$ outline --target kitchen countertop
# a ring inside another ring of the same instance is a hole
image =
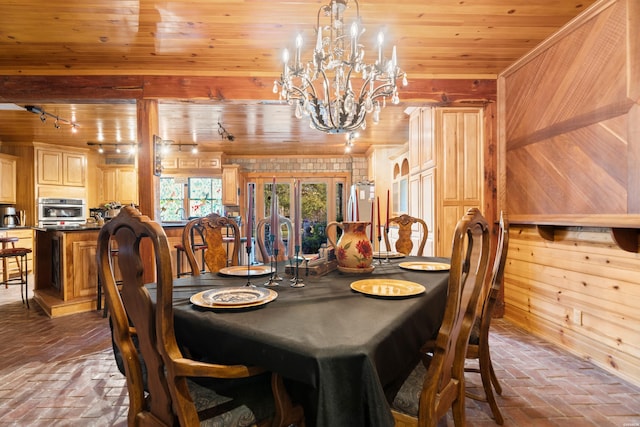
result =
[[[4,231],[19,230],[30,229],[34,227],[26,226],[16,226],[12,227],[0,226],[0,231]]]
[[[35,227],[20,227],[4,228],[0,228],[0,230],[25,229],[32,228],[37,231],[54,231],[75,232],[92,231],[99,230],[102,226],[95,224],[86,224],[78,226],[57,226]],[[165,222],[159,223],[163,228],[176,227],[184,227],[188,221],[171,221],[169,222]]]

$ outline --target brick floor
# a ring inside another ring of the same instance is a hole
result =
[[[29,311],[21,302],[18,286],[0,289],[0,426],[125,426],[128,400],[125,382],[113,360],[107,321],[97,312],[84,313],[50,320],[34,302]],[[492,324],[491,343],[495,369],[503,387],[503,395],[497,398],[507,426],[553,426],[574,427],[593,426],[640,427],[640,389],[611,374],[548,343],[530,336],[502,319],[498,319]],[[488,405],[467,399],[467,424],[471,427],[495,426]],[[480,385],[479,375],[468,374],[467,387],[476,390]],[[440,425],[453,425],[450,415]]]

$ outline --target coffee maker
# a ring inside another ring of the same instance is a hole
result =
[[[20,225],[20,217],[16,214],[16,210],[14,206],[5,206],[0,208],[0,226],[5,227],[15,227]]]

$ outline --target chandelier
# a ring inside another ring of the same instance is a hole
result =
[[[385,59],[383,55],[384,36],[382,32],[377,37],[377,58],[373,64],[364,63],[364,48],[360,43],[360,38],[365,31],[360,18],[358,0],[351,0],[356,6],[355,17],[348,30],[345,26],[345,14],[350,0],[331,0],[329,4],[323,6],[318,10],[316,32],[316,43],[311,60],[306,63],[301,62],[302,35],[296,37],[294,61],[290,62],[289,51],[285,48],[283,56],[284,65],[280,80],[275,80],[273,91],[279,94],[281,100],[285,100],[291,105],[295,105],[295,117],[310,116],[310,127],[331,134],[347,133],[366,128],[366,114],[372,113],[374,123],[378,122],[381,108],[386,105],[386,98],[390,97],[393,104],[399,103],[396,80],[402,78],[403,87],[407,85],[406,74],[397,66],[396,47],[393,46],[391,59]],[[328,20],[327,25],[321,25],[321,17]]]

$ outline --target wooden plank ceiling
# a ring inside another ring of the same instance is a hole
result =
[[[0,109],[0,141],[6,143],[35,141],[86,147],[86,142],[136,142],[136,99],[149,98],[159,99],[159,136],[183,143],[197,142],[202,150],[221,151],[232,155],[343,154],[344,135],[327,135],[309,128],[308,121],[295,119],[291,107],[279,101],[272,91],[273,81],[280,76],[282,48],[291,46],[297,33],[312,41],[317,12],[324,1],[245,0],[224,1],[202,0],[69,0],[59,4],[37,0],[3,1],[0,17],[0,103],[37,106],[54,116],[79,123],[75,133],[60,119],[58,130],[51,115],[43,123],[37,114]],[[388,43],[387,56],[393,44],[397,45],[399,66],[408,73],[409,86],[400,90],[401,105],[389,105],[382,111],[379,125],[369,121],[352,151],[361,155],[372,145],[401,145],[408,140],[408,119],[404,111],[408,106],[465,104],[469,92],[480,102],[495,101],[495,76],[593,3],[596,0],[406,0],[402,1],[360,0],[360,11],[366,31],[362,39],[370,59],[374,55],[376,34],[382,30]],[[234,142],[220,138],[218,123],[235,136]]]

